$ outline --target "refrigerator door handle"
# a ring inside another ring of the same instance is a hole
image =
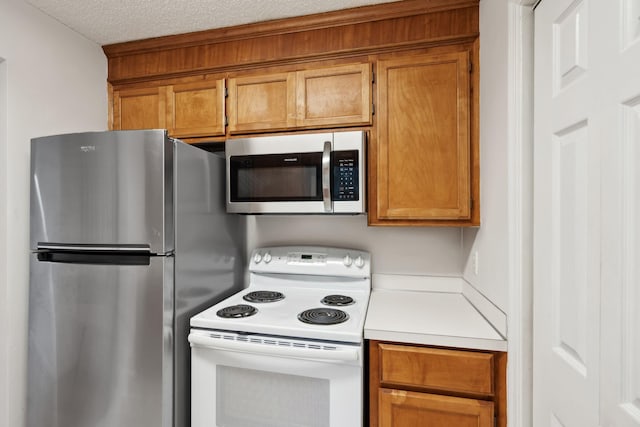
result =
[[[36,252],[38,261],[43,262],[78,264],[119,265],[149,265],[151,257],[157,255],[150,252],[149,245],[98,245],[76,244],[44,243],[39,241]]]
[[[121,252],[147,254],[152,255],[151,250],[149,245],[128,244],[99,244],[95,245],[91,244],[75,244],[44,242],[38,242],[37,247],[37,252],[46,251],[63,251],[86,252]]]

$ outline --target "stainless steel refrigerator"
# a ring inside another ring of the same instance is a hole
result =
[[[189,425],[189,372],[188,321],[192,315],[242,288],[245,234],[244,217],[226,214],[224,202],[224,157],[169,138],[164,130],[83,133],[37,138],[31,141],[31,246],[28,341],[27,427],[185,427]]]

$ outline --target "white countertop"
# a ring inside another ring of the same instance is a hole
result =
[[[391,289],[378,289],[374,287],[371,296],[364,329],[364,337],[368,339],[441,346],[498,351],[507,351],[507,342],[461,292],[441,292]]]

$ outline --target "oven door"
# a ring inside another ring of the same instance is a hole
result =
[[[189,339],[192,349],[192,394],[191,399],[192,427],[317,427],[362,426],[362,410],[363,370],[361,345],[340,344],[251,335],[244,335],[215,331],[192,330]]]

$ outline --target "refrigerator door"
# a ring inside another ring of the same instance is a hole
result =
[[[162,254],[173,251],[173,142],[168,139],[164,130],[96,132],[53,136],[33,139],[31,147],[31,248],[36,250],[39,242],[100,245],[148,245],[152,253]]]
[[[228,296],[241,290],[243,286],[246,231],[245,215],[227,215],[224,202],[225,198],[224,188],[225,164],[224,155],[218,156],[186,144],[175,143],[175,182],[174,187],[176,209],[175,218],[175,317],[174,324],[175,352],[175,427],[190,427],[190,350],[187,339],[189,332],[189,320],[192,316]]]
[[[32,254],[29,302],[27,427],[86,427],[169,426],[172,415],[172,314],[163,310],[163,306],[173,306],[172,281],[173,257],[146,257],[147,265],[139,260],[119,265],[73,263],[73,254],[61,262],[38,261],[38,254]]]

